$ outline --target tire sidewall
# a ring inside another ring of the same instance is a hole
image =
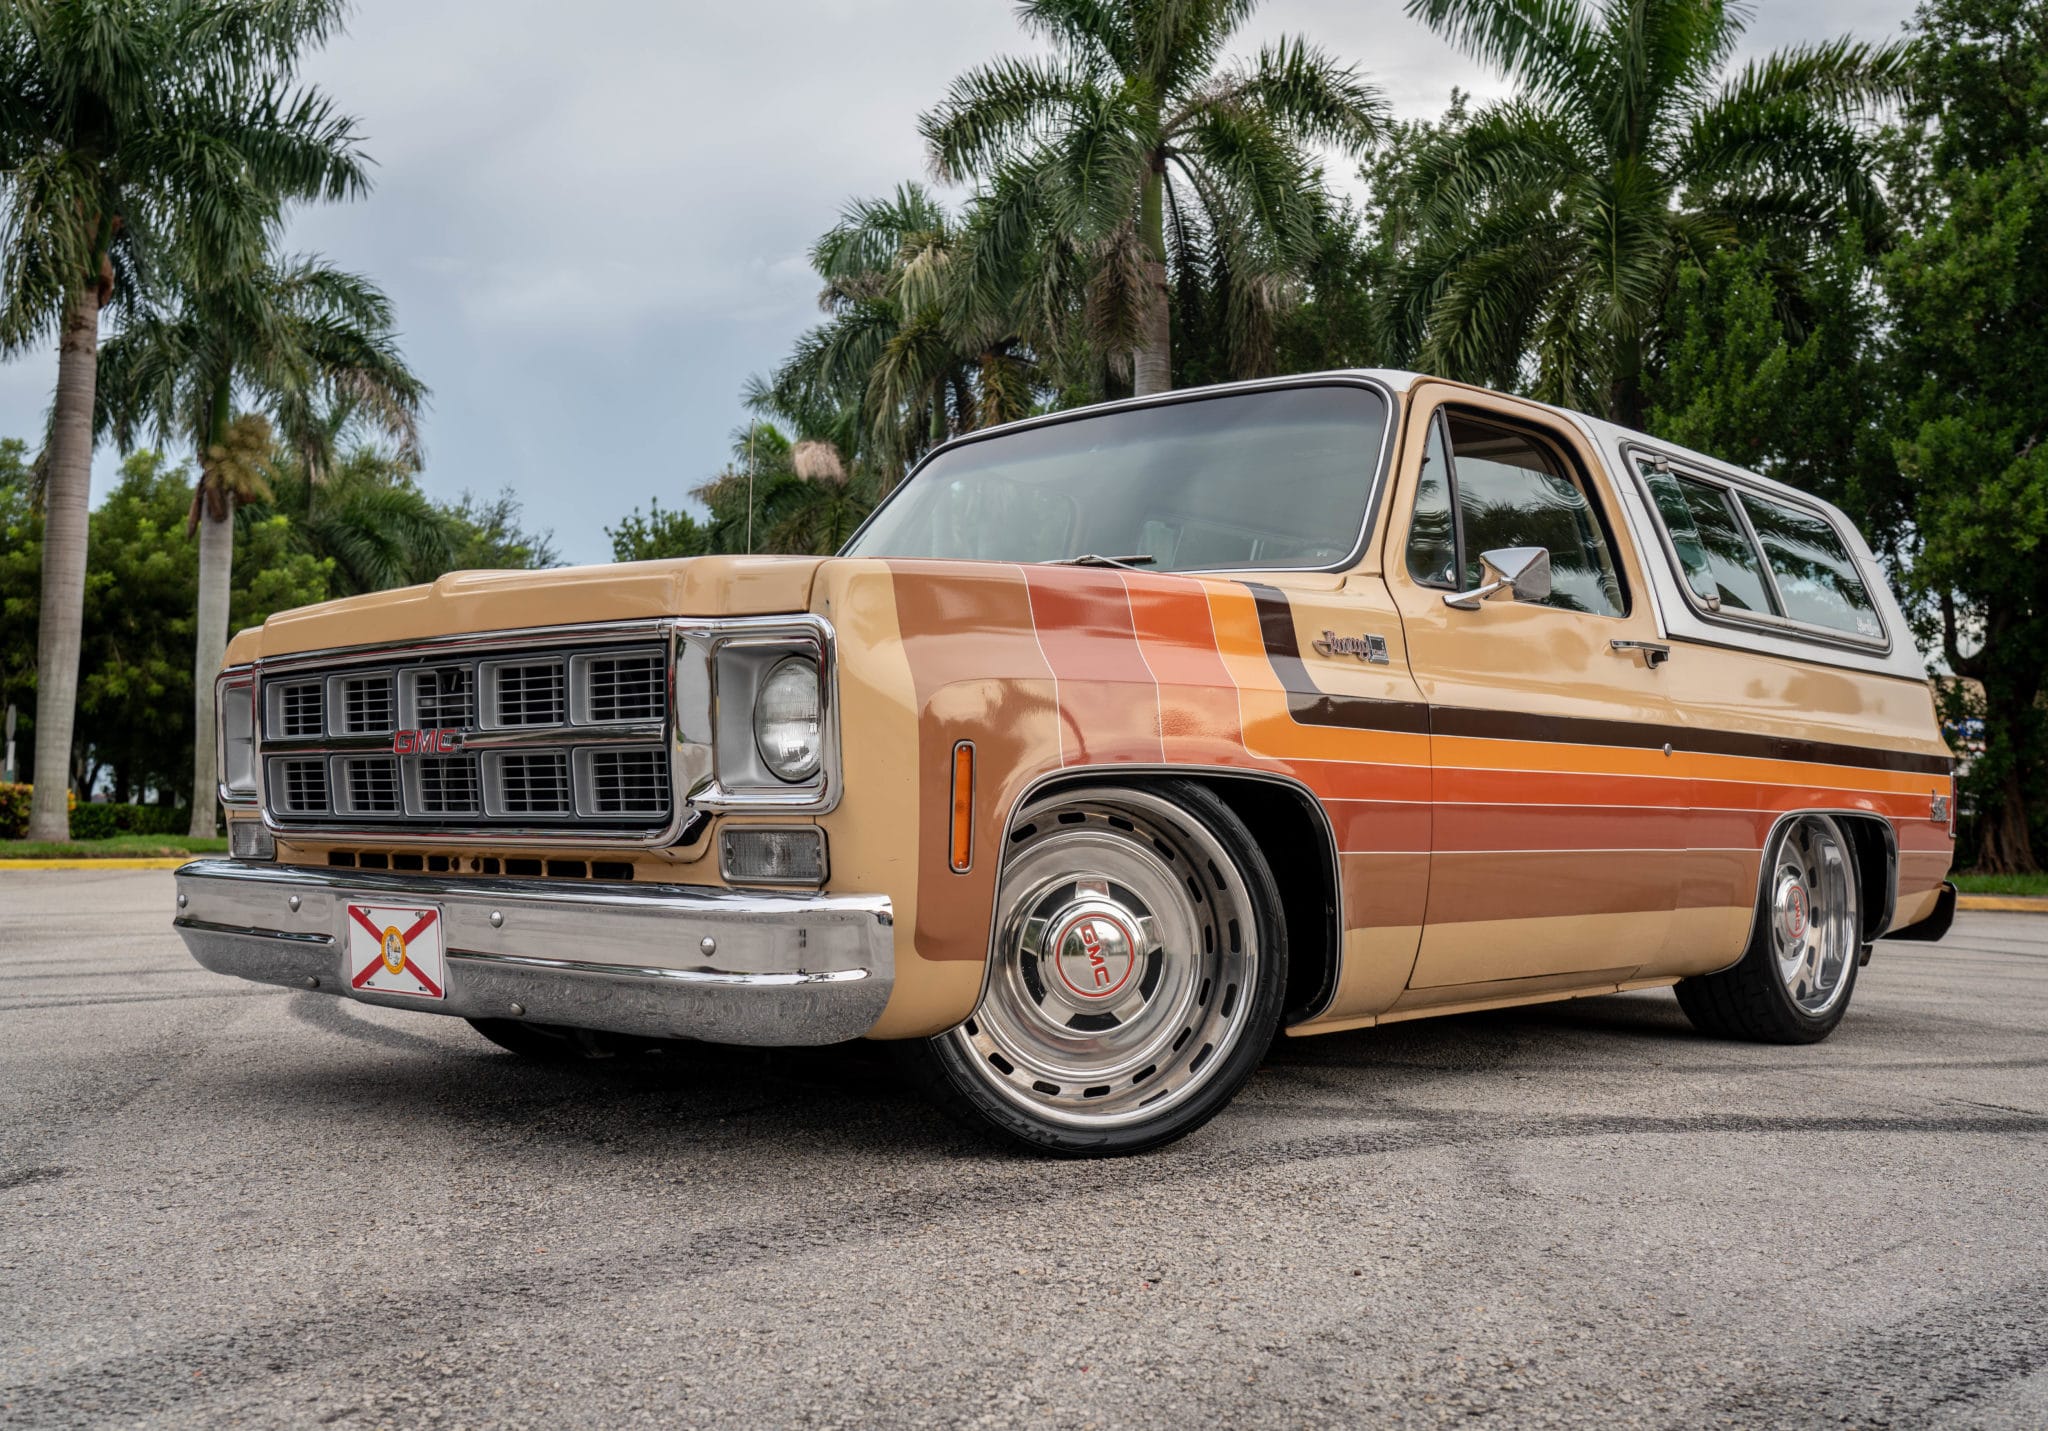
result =
[[[1189,819],[1203,824],[1222,844],[1252,908],[1261,950],[1250,1005],[1240,1037],[1195,1094],[1152,1121],[1105,1129],[1084,1129],[1034,1117],[993,1090],[949,1032],[914,1044],[916,1059],[926,1064],[940,1101],[952,1111],[1036,1151],[1068,1156],[1108,1156],[1142,1152],[1186,1136],[1210,1120],[1228,1104],[1263,1061],[1278,1031],[1287,988],[1286,929],[1277,885],[1247,826],[1221,799],[1202,786],[1182,781],[1159,781],[1141,788],[1174,804]],[[998,877],[996,899],[1003,897]]]
[[[1809,815],[1787,822],[1769,848],[1753,931],[1750,957],[1780,1022],[1801,1041],[1817,1041],[1826,1037],[1842,1021],[1852,1000],[1861,963],[1860,890],[1855,873],[1854,850],[1839,822],[1829,816]],[[1779,974],[1771,926],[1770,892],[1768,883],[1781,849],[1800,821],[1810,819],[1824,822],[1851,865],[1851,922],[1859,941],[1849,954],[1841,995],[1825,1013],[1814,1016],[1798,1006]]]

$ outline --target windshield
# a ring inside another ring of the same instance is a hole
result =
[[[953,558],[1040,562],[1083,556],[1150,557],[1150,569],[1310,568],[1340,565],[1358,545],[1386,425],[1386,403],[1376,391],[1356,386],[1327,384],[1244,392],[1078,417],[957,446],[936,456],[894,495],[846,549],[847,556]]]

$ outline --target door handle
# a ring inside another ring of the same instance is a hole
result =
[[[1647,667],[1654,669],[1671,657],[1671,647],[1666,643],[1628,639],[1612,639],[1609,644],[1612,650],[1621,654],[1641,653]]]

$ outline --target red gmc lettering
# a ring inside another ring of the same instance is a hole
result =
[[[1095,982],[1098,987],[1107,986],[1111,980],[1101,949],[1100,940],[1092,923],[1083,923],[1078,931],[1084,950],[1089,957]]]
[[[394,733],[392,749],[395,754],[445,754],[460,750],[460,731],[445,729],[418,729],[414,730],[399,730]]]

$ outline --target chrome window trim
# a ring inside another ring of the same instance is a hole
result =
[[[1492,409],[1464,404],[1454,396],[1438,400],[1428,421],[1442,423],[1443,446],[1447,460],[1455,539],[1455,551],[1463,580],[1463,564],[1471,554],[1466,549],[1463,514],[1456,481],[1457,453],[1448,427],[1452,416],[1527,438],[1544,447],[1559,465],[1563,476],[1579,490],[1594,523],[1609,548],[1613,561],[1615,582],[1622,609],[1618,612],[1577,611],[1543,602],[1523,603],[1529,609],[1548,609],[1569,615],[1628,622],[1636,615],[1636,595],[1628,579],[1621,537],[1624,527],[1616,518],[1626,518],[1616,490],[1616,509],[1609,511],[1593,471],[1564,438],[1558,423],[1546,426],[1542,418],[1528,418],[1500,413]],[[1411,583],[1434,591],[1444,588],[1418,579],[1407,569],[1405,548],[1401,555],[1402,569]],[[1644,571],[1645,585],[1652,585],[1649,572]]]
[[[1685,455],[1663,450],[1643,440],[1625,439],[1619,444],[1629,476],[1657,536],[1681,596],[1694,616],[1704,622],[1734,630],[1758,630],[1796,640],[1837,647],[1851,652],[1890,655],[1895,643],[1881,603],[1873,597],[1868,604],[1883,636],[1879,641],[1769,613],[1733,613],[1710,609],[1693,586],[1642,471],[1641,460],[1662,460],[1673,473],[1731,493],[1738,499],[1732,505],[1756,551],[1762,574],[1774,598],[1784,605],[1775,574],[1740,498],[1745,494],[1803,511],[1820,519],[1836,535],[1867,591],[1878,574],[1865,570],[1838,514],[1809,498],[1758,485],[1735,474],[1710,468]]]
[[[1209,400],[1246,393],[1315,387],[1357,387],[1376,393],[1387,406],[1379,454],[1366,473],[1368,483],[1359,538],[1347,557],[1332,565],[1279,567],[1254,563],[1170,569],[1162,575],[1193,575],[1249,571],[1340,574],[1355,571],[1371,548],[1387,486],[1396,438],[1406,419],[1404,396],[1383,379],[1360,372],[1331,372],[1225,383],[1094,404],[1032,417],[962,434],[934,447],[895,485],[836,553],[846,557],[880,514],[939,456],[969,444],[996,439],[1019,432],[1127,410]],[[980,558],[928,558],[932,560],[987,560]]]

